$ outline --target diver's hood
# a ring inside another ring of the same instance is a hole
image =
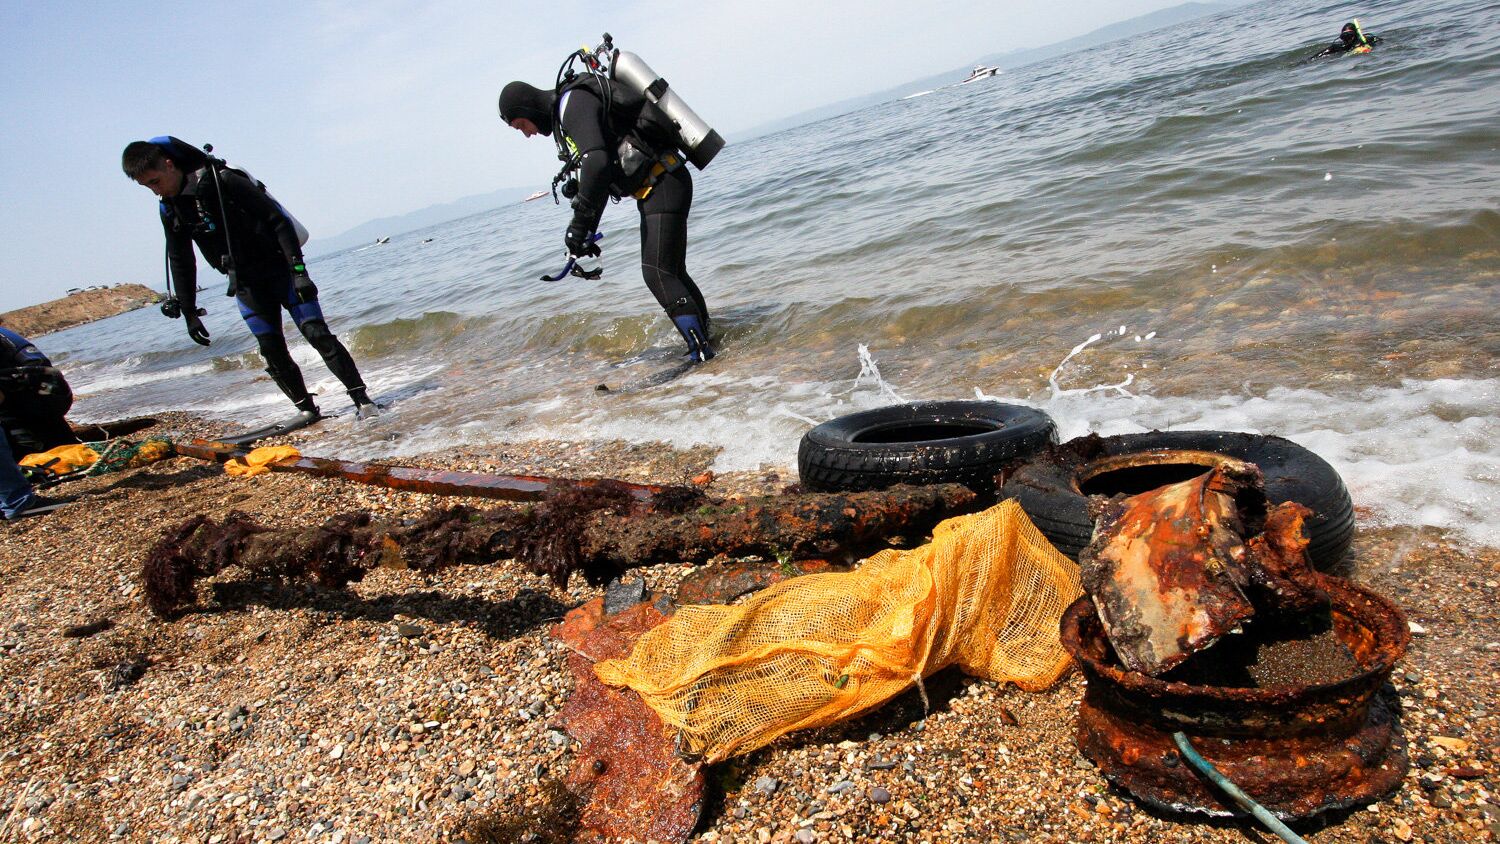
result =
[[[499,111],[501,119],[509,125],[515,118],[524,118],[530,120],[543,135],[551,135],[553,130],[553,111],[555,96],[554,92],[541,90],[522,81],[513,81],[505,86],[499,97]]]
[[[209,157],[204,151],[174,136],[167,135],[150,138],[149,143],[158,146],[179,170],[189,174],[207,165],[209,161]]]

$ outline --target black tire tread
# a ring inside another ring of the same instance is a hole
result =
[[[799,445],[798,466],[802,485],[816,491],[862,491],[882,488],[900,483],[919,485],[956,482],[983,492],[993,492],[995,474],[1004,466],[1056,443],[1056,427],[1041,410],[991,402],[960,402],[934,402],[894,406],[840,417],[808,430]],[[972,424],[994,424],[994,429],[979,434],[929,441],[867,443],[853,441],[861,424],[872,420],[895,425],[908,416],[917,421],[952,420]]]
[[[1267,497],[1272,505],[1293,499],[1313,511],[1304,526],[1309,537],[1308,556],[1316,568],[1327,570],[1342,560],[1352,543],[1355,527],[1355,513],[1348,490],[1336,471],[1316,454],[1283,438],[1230,432],[1196,431],[1154,432],[1096,439],[1102,454],[1114,456],[1153,449],[1184,449],[1216,452],[1261,465],[1267,477]],[[1016,498],[1038,529],[1064,554],[1074,560],[1092,538],[1093,527],[1084,498],[1071,480],[1079,466],[1069,463],[1071,442],[1018,468],[1001,490],[1001,498]]]

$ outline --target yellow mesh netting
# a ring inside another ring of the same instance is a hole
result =
[[[295,446],[267,446],[257,448],[240,458],[230,459],[225,465],[226,474],[239,477],[252,477],[270,471],[268,464],[284,459],[300,457],[300,453]]]
[[[834,723],[881,704],[918,680],[954,663],[973,675],[1035,691],[1053,684],[1069,666],[1057,633],[1062,611],[1081,593],[1076,568],[1038,532],[1015,501],[1007,501],[980,513],[947,520],[937,526],[931,544],[907,551],[887,550],[867,559],[853,572],[809,575],[782,582],[735,606],[688,606],[643,636],[626,659],[599,662],[594,669],[603,682],[634,688],[669,726],[679,730],[686,750],[714,762],[759,748],[787,732]]]
[[[85,444],[70,444],[56,447],[44,452],[28,454],[17,461],[21,466],[40,467],[45,466],[48,471],[58,475],[67,474],[90,467],[99,459],[99,454],[92,448]]]

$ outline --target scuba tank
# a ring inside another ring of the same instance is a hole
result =
[[[660,162],[670,169],[681,162],[671,160],[670,150],[661,150],[639,131],[631,132],[632,128],[645,130],[644,135],[664,134],[670,137],[667,147],[676,146],[698,170],[705,169],[725,144],[725,140],[688,106],[679,95],[636,54],[615,49],[610,33],[604,33],[602,43],[592,50],[584,47],[569,55],[559,70],[555,89],[560,100],[567,90],[590,80],[611,110],[618,107],[638,114],[638,127],[622,127],[621,135],[637,134],[631,149],[618,150],[622,166],[628,174],[647,159],[667,159]],[[554,133],[565,168],[554,183],[554,188],[576,164],[560,133]],[[574,64],[582,60],[582,73],[575,71]]]
[[[694,112],[668,84],[666,80],[660,76],[636,54],[627,51],[613,50],[610,55],[610,77],[641,96],[661,110],[673,124],[679,144],[690,162],[699,170],[704,170],[725,144],[723,138]],[[604,37],[606,46],[612,42],[607,32]]]

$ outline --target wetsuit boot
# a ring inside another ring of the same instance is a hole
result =
[[[361,386],[348,389],[348,393],[355,406],[355,420],[363,420],[373,418],[379,415],[378,406],[369,398],[366,387]]]
[[[355,418],[359,420],[371,418],[379,415],[378,408],[367,395],[366,387],[348,350],[331,331],[319,310],[316,316],[309,316],[308,304],[293,307],[294,318],[298,318],[299,313],[308,317],[297,322],[298,328],[308,342],[319,352],[328,368],[344,385],[355,406]]]
[[[294,404],[300,413],[321,419],[321,413],[307,389],[301,371],[294,366],[286,369],[267,368],[266,371],[278,387]]]
[[[696,363],[705,362],[714,358],[715,353],[709,341],[707,332],[702,320],[697,314],[673,316],[674,323],[688,345],[688,354],[691,360]]]

